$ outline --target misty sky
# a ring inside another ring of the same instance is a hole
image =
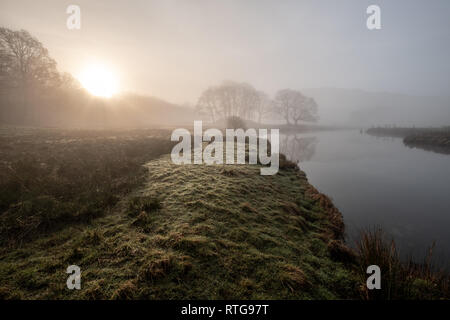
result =
[[[0,25],[15,29],[26,29],[44,43],[58,63],[60,70],[77,75],[85,65],[97,61],[112,66],[120,76],[121,87],[125,90],[149,94],[177,103],[195,103],[202,90],[223,80],[245,81],[271,94],[282,88],[335,87],[420,94],[448,95],[450,79],[450,0],[418,1],[408,0],[384,1],[378,0],[250,1],[216,1],[212,0],[154,1],[65,1],[59,0],[47,1],[0,0]],[[371,4],[378,4],[382,11],[382,30],[370,31],[366,28],[366,7]],[[81,30],[67,30],[66,25],[66,8],[70,3],[81,6]]]

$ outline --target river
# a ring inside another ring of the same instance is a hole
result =
[[[306,172],[309,182],[324,194],[328,195],[343,214],[347,232],[347,243],[353,245],[360,231],[365,228],[379,226],[391,237],[395,239],[397,247],[402,255],[424,256],[428,247],[436,240],[435,257],[448,265],[450,248],[450,156],[405,146],[401,138],[383,138],[371,136],[356,130],[342,130],[302,134],[280,135],[280,150],[291,160],[298,162],[301,169]]]

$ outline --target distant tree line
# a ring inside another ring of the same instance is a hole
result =
[[[68,93],[79,97],[80,84],[69,74],[58,72],[55,60],[50,57],[47,49],[35,38],[28,32],[24,30],[15,31],[0,26],[0,113],[2,122],[26,124],[36,124],[41,120],[43,107],[66,102]]]
[[[200,97],[197,104],[197,111],[202,114],[208,117],[214,122],[232,117],[239,117],[248,120],[254,120],[261,124],[262,120],[270,115],[274,118],[280,118],[284,120],[287,125],[298,125],[300,121],[315,122],[318,120],[318,106],[314,99],[303,95],[300,91],[288,89],[284,89],[277,92],[272,100],[266,93],[257,90],[249,84],[230,81],[226,81],[220,85],[210,87],[203,92]]]
[[[73,127],[90,127],[88,128],[127,126],[132,127],[145,126],[164,123],[191,122],[195,117],[192,112],[158,99],[129,93],[107,100],[93,96],[84,89],[78,81],[69,74],[58,71],[56,61],[50,57],[48,50],[38,40],[25,30],[14,31],[0,26],[0,124],[13,125],[40,126]]]
[[[145,113],[148,109],[145,103],[137,105],[128,99],[129,108],[139,107],[142,112],[134,114],[130,112],[118,115],[111,112],[110,105],[117,102],[105,101],[100,99],[96,99],[82,88],[78,81],[69,74],[58,72],[56,61],[50,57],[48,50],[34,37],[28,32],[24,30],[15,31],[4,27],[0,27],[0,123],[27,125],[53,125],[57,126],[70,124],[93,125],[100,124],[107,125],[117,122],[117,118],[130,124],[141,121],[145,118]],[[314,99],[305,96],[299,91],[288,89],[281,90],[272,98],[264,92],[257,90],[249,84],[228,81],[216,86],[209,87],[201,95],[197,104],[197,111],[208,117],[214,122],[232,117],[236,117],[261,123],[264,119],[273,118],[283,119],[289,125],[297,125],[301,121],[318,121],[317,105]]]

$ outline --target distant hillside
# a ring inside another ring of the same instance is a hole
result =
[[[155,127],[160,127],[180,125],[192,123],[195,118],[195,114],[194,110],[178,106],[154,97],[131,94],[125,94],[112,99],[101,99],[89,97],[88,99],[84,99],[82,103],[69,107],[67,111],[75,114],[68,118],[64,113],[64,109],[57,118],[62,126],[93,127],[146,127],[150,126]],[[58,122],[54,125],[58,126]]]
[[[105,106],[106,112],[109,113],[110,120],[110,124],[115,125],[146,126],[150,125],[165,126],[192,124],[196,117],[195,110],[189,108],[176,105],[154,97],[131,94],[127,94],[119,97],[113,100]]]
[[[360,126],[366,126],[390,124],[396,124],[400,126],[442,126],[450,124],[450,97],[439,97],[415,96],[402,94],[382,92],[372,92],[355,89],[322,88],[302,89],[303,93],[314,98],[317,102],[319,106],[320,124],[330,124]]]
[[[191,124],[196,117],[193,109],[179,106],[154,97],[131,94],[124,94],[108,99],[98,98],[91,95],[82,89],[73,89],[67,90],[62,89],[52,91],[51,94],[43,94],[34,96],[24,110],[20,97],[14,94],[10,94],[0,99],[0,124],[42,127],[69,127],[92,128],[129,127],[155,127],[174,126],[186,124]]]

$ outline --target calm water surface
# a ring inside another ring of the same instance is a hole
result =
[[[450,254],[450,156],[407,147],[403,143],[401,138],[382,138],[361,134],[359,130],[353,131],[335,131],[308,134],[284,135],[280,137],[280,149],[291,160],[298,161],[301,169],[306,172],[309,180],[318,190],[330,196],[343,215],[347,230],[347,242],[352,244],[361,229],[379,225],[395,239],[402,254],[423,255],[432,242],[436,240],[436,256],[448,263]]]

